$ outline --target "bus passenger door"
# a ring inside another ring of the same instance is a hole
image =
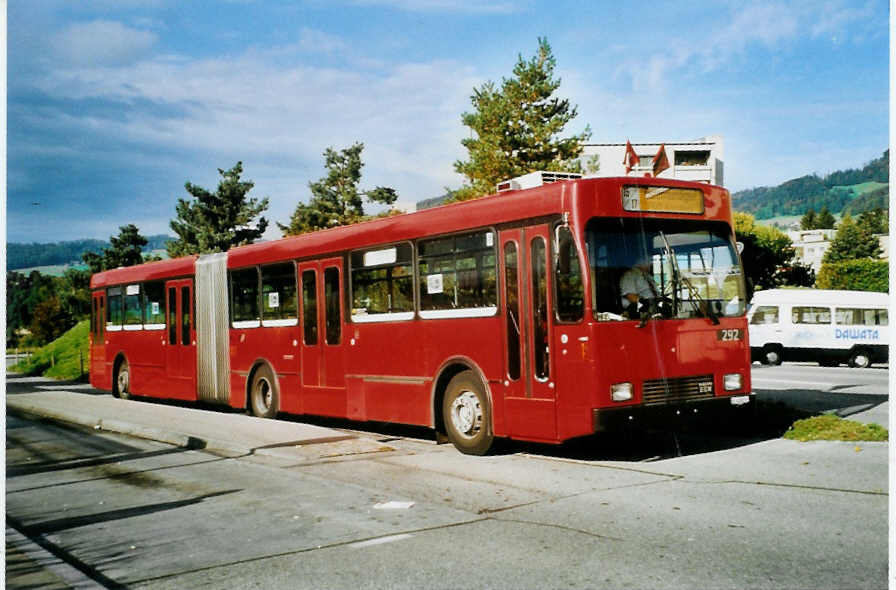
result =
[[[501,264],[505,301],[504,325],[505,339],[505,389],[504,408],[506,413],[508,430],[511,435],[552,441],[556,436],[556,399],[552,372],[551,343],[553,316],[552,309],[550,261],[550,232],[547,224],[525,228],[501,231]]]
[[[94,292],[92,298],[92,305],[93,319],[91,332],[92,342],[90,350],[90,381],[96,387],[105,388],[106,367],[105,338],[105,324],[106,320],[105,291]]]
[[[197,364],[193,312],[193,291],[191,278],[166,282],[166,304],[167,316],[165,338],[165,352],[166,371],[170,396],[179,399],[196,399],[195,377]]]
[[[321,383],[320,375],[321,351],[319,334],[318,287],[319,263],[305,263],[299,265],[301,314],[300,322],[301,328],[301,364],[300,368],[302,389],[306,391],[303,407],[310,413],[314,413],[315,403],[308,398],[307,387],[319,387]],[[308,401],[312,401],[310,409]]]
[[[343,303],[344,299],[343,286],[343,258],[325,259],[321,264],[323,269],[322,279],[323,291],[319,306],[322,312],[323,359],[322,380],[321,384],[327,387],[345,388],[345,349],[343,335],[344,318]]]

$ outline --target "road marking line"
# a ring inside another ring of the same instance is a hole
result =
[[[397,541],[413,537],[413,534],[400,534],[368,540],[350,544],[347,547],[354,548],[362,548]]]

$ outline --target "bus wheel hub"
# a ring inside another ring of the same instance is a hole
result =
[[[469,391],[464,391],[452,402],[451,409],[451,418],[454,428],[459,432],[469,436],[473,436],[480,430],[482,419],[482,414],[480,405],[477,396],[473,393]]]

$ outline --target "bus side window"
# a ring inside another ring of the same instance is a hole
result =
[[[119,286],[107,290],[107,324],[109,328],[113,330],[117,329],[120,330],[123,323],[123,311],[122,290]]]
[[[414,310],[413,265],[413,252],[410,243],[401,243],[389,247],[355,251],[350,254],[351,269],[350,274],[352,317],[353,321],[363,321],[381,314],[388,319],[409,319],[413,317]]]
[[[758,306],[751,319],[750,323],[754,325],[769,324],[777,324],[779,320],[779,308],[776,306]]]
[[[124,305],[124,325],[136,328],[142,328],[143,319],[141,285],[136,284],[126,286],[125,290]]]
[[[232,301],[231,310],[233,327],[238,328],[259,327],[261,317],[259,307],[259,270],[255,267],[231,271],[231,293]]]
[[[582,274],[576,246],[569,228],[565,226],[558,226],[557,231],[557,250],[555,256],[555,275],[556,313],[557,320],[563,322],[579,322],[584,316],[584,296]]]
[[[264,325],[296,325],[298,316],[296,289],[296,273],[295,266],[292,262],[269,265],[261,267],[262,297],[262,321]],[[275,324],[269,324],[272,320]]]

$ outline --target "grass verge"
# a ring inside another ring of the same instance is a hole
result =
[[[76,325],[56,340],[34,351],[31,357],[11,367],[9,371],[34,376],[39,375],[64,380],[72,380],[86,377],[89,364],[89,351],[88,344],[89,320],[84,320]]]
[[[877,424],[867,424],[844,419],[832,414],[826,414],[795,421],[783,436],[788,439],[804,442],[815,440],[856,441],[888,441],[888,430]]]

